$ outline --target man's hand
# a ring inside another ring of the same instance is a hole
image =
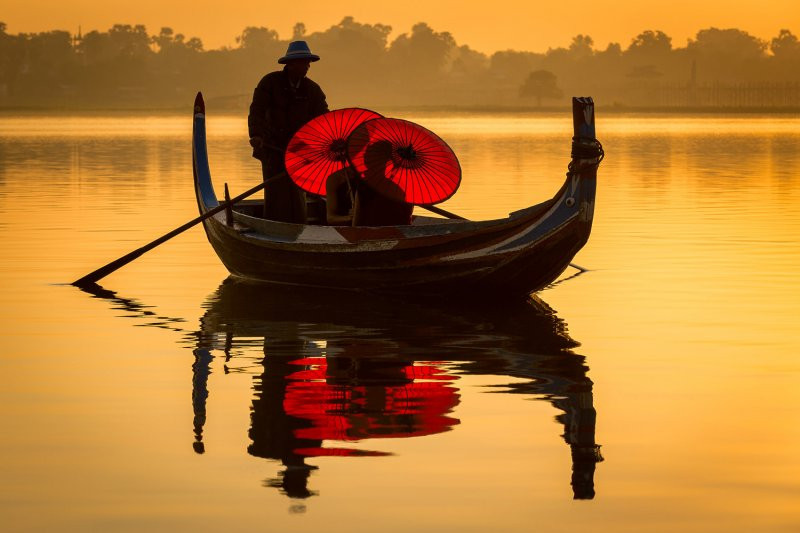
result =
[[[256,137],[251,137],[249,140],[251,147],[256,148],[262,148],[264,143],[263,138],[259,136],[254,136]]]

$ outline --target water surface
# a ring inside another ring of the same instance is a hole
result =
[[[800,333],[800,281],[800,118],[781,116],[606,116],[599,108],[597,132],[608,154],[600,169],[593,235],[574,261],[591,272],[563,280],[529,302],[495,306],[403,303],[384,299],[335,298],[252,287],[229,279],[199,227],[180,236],[102,281],[106,292],[88,294],[65,284],[196,216],[190,157],[191,116],[0,116],[0,232],[7,251],[0,266],[2,331],[0,409],[0,516],[7,530],[155,530],[196,529],[351,530],[570,531],[797,531],[800,527]],[[559,188],[569,159],[570,116],[422,114],[412,117],[450,142],[465,171],[461,190],[442,207],[474,219],[498,217],[545,199]],[[258,182],[260,169],[246,147],[246,120],[208,112],[209,156],[217,187],[227,181],[234,195]]]

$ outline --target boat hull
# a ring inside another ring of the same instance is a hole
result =
[[[206,219],[204,225],[209,241],[225,266],[233,275],[267,283],[339,289],[404,293],[481,293],[525,296],[550,284],[566,269],[575,255],[586,243],[591,232],[596,185],[596,164],[590,164],[570,173],[558,193],[546,202],[512,214],[508,218],[481,222],[442,220],[418,216],[413,225],[372,228],[298,225],[257,219],[234,207],[232,223],[223,211]],[[193,142],[195,190],[201,214],[219,205],[211,180],[206,149],[204,109],[196,107]]]

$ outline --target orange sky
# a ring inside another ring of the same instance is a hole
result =
[[[32,32],[56,29],[76,31],[79,25],[85,31],[94,29],[107,30],[113,23],[144,24],[150,33],[156,33],[161,26],[169,26],[188,37],[196,36],[202,39],[206,49],[235,45],[235,38],[245,26],[266,26],[278,31],[282,38],[289,38],[294,22],[304,22],[310,32],[327,29],[349,14],[362,23],[383,23],[393,27],[395,35],[409,31],[413,23],[425,21],[438,31],[451,31],[457,42],[488,53],[509,48],[541,52],[550,47],[567,46],[574,35],[581,33],[593,36],[596,48],[604,48],[610,42],[620,42],[625,48],[635,35],[646,29],[662,30],[673,38],[673,46],[681,47],[701,29],[713,26],[721,28],[735,27],[767,40],[777,35],[780,29],[785,28],[800,36],[800,0],[675,0],[669,3],[657,4],[636,0],[581,2],[510,0],[502,2],[477,2],[466,0],[404,0],[396,2],[382,2],[374,0],[344,0],[337,2],[294,0],[283,2],[267,2],[263,0],[138,0],[134,2],[107,0],[4,0],[0,20],[7,24],[9,33]]]

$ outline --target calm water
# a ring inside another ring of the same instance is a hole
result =
[[[253,287],[230,280],[198,227],[103,280],[106,293],[88,294],[65,284],[196,216],[191,179],[190,116],[0,117],[0,233],[5,250],[0,269],[0,364],[4,384],[0,389],[0,521],[4,530],[124,530],[421,531],[800,531],[800,238],[800,117],[708,117],[606,116],[599,107],[597,132],[608,154],[600,169],[594,233],[574,262],[592,270],[540,292],[538,301],[497,307],[406,304],[369,297],[343,301]],[[461,191],[442,207],[470,218],[493,218],[542,200],[559,188],[569,158],[570,116],[428,115],[411,116],[450,141],[465,170]],[[246,121],[208,113],[210,162],[219,188],[227,180],[234,194],[257,183],[261,171],[245,146]]]

